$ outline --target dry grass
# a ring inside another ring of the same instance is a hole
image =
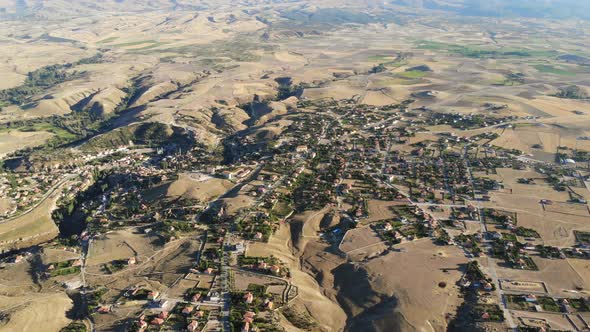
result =
[[[145,260],[162,247],[151,244],[156,239],[146,235],[125,230],[110,232],[93,239],[88,253],[87,265],[92,266],[97,266],[115,260],[127,259],[131,257],[136,257],[140,261]]]
[[[570,196],[565,192],[558,192],[544,182],[542,175],[531,171],[520,171],[509,169],[497,169],[498,176],[503,182],[508,190],[501,192],[492,192],[491,201],[483,205],[490,207],[494,207],[518,213],[518,225],[523,227],[532,228],[538,231],[546,245],[571,246],[575,244],[573,230],[581,230],[586,231],[590,230],[588,223],[590,216],[583,205],[574,205],[566,203]],[[517,178],[538,178],[535,185],[517,184]],[[548,199],[554,201],[555,205],[548,205],[544,207],[538,202],[542,199]],[[585,190],[580,188],[579,192],[585,195]]]
[[[339,247],[339,249],[348,254],[352,252],[356,254],[362,252],[369,256],[373,253],[382,251],[388,247],[383,243],[383,241],[373,229],[369,227],[359,228],[350,230],[346,233]]]
[[[195,179],[188,174],[181,174],[179,179],[170,184],[168,188],[167,195],[169,197],[174,197],[183,196],[183,197],[196,199],[202,202],[208,201],[228,191],[233,185],[231,181],[215,178],[199,179]]]
[[[16,150],[17,150],[29,147],[33,147],[41,145],[53,136],[53,134],[48,132],[43,131],[37,132],[29,132],[12,131],[8,132],[0,132],[0,158]]]
[[[392,207],[406,204],[401,202],[396,202],[377,200],[369,200],[368,205],[369,217],[363,220],[363,223],[368,223],[376,221],[390,219],[396,217],[396,215],[391,209]]]
[[[408,324],[419,330],[444,330],[446,326],[445,313],[454,313],[461,300],[457,296],[459,292],[453,283],[461,277],[460,266],[468,261],[457,247],[439,247],[433,244],[430,239],[423,239],[397,246],[404,249],[404,252],[392,252],[384,256],[373,259],[362,267],[367,271],[373,291],[395,297],[397,305],[393,307],[387,308],[385,312],[375,311],[377,315],[386,315],[398,311]],[[438,282],[444,282],[448,285],[445,289],[438,286]],[[362,320],[367,324],[374,324],[368,320]],[[391,267],[395,267],[395,273],[391,273]],[[386,320],[386,317],[378,317],[382,320]]]
[[[56,293],[38,294],[25,297],[10,297],[0,296],[0,310],[8,311],[9,315],[9,320],[5,325],[0,326],[0,330],[7,331],[21,331],[25,332],[38,330],[41,326],[43,330],[52,331],[57,331],[69,324],[70,320],[66,317],[66,313],[72,306],[72,301],[64,292]]]
[[[526,292],[545,293],[546,291],[544,286],[542,282],[529,281],[517,280],[512,280],[508,281],[503,279],[501,282],[501,288],[507,291]]]

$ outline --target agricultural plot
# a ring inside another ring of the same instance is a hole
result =
[[[500,280],[500,285],[503,290],[510,291],[526,293],[528,292],[537,293],[546,293],[547,289],[543,282],[527,281],[505,280]]]

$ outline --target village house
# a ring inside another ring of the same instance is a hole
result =
[[[162,311],[158,314],[158,318],[164,319],[164,320],[168,318],[169,314],[169,312],[167,311]]]
[[[164,324],[165,320],[160,318],[154,318],[151,322],[152,325],[155,325],[160,326]]]
[[[281,269],[280,266],[276,265],[274,265],[270,267],[270,271],[273,275],[277,275],[280,274]]]
[[[103,314],[110,313],[111,311],[111,307],[109,306],[99,306],[97,310],[98,313]]]
[[[222,173],[222,177],[226,179],[231,180],[233,179],[235,174],[233,173],[235,172],[229,171],[223,171]]]
[[[147,299],[152,301],[157,300],[157,299],[159,296],[159,292],[157,291],[150,291],[148,294]]]
[[[265,299],[264,304],[265,308],[269,310],[272,310],[274,305],[273,301],[272,301],[269,299]]]
[[[251,170],[247,168],[239,171],[236,175],[236,177],[242,179],[240,178],[245,178],[247,176],[251,173]]]
[[[24,256],[22,255],[16,255],[14,258],[13,263],[17,264],[23,261],[24,260]]]
[[[252,323],[256,314],[254,312],[248,311],[243,315],[243,322],[248,323]]]
[[[198,327],[199,323],[197,321],[193,320],[187,327],[187,330],[191,332],[196,331]]]
[[[142,319],[140,319],[137,323],[138,328],[141,329],[146,329],[148,325],[149,324]]]

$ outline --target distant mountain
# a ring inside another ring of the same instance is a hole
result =
[[[401,5],[419,8],[451,11],[461,15],[469,16],[514,17],[547,18],[557,19],[572,18],[590,19],[590,1],[578,0],[393,0],[393,4]]]
[[[111,12],[137,12],[159,10],[200,10],[208,8],[208,4],[204,1],[196,0],[154,0],[147,1],[141,0],[94,0],[79,1],[57,0],[0,0],[0,12],[7,14],[21,16],[34,15],[41,17],[55,18],[61,15],[75,16],[86,15],[93,15],[98,13]],[[228,2],[223,0],[218,2],[224,4]]]

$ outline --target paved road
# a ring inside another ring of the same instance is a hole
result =
[[[415,203],[413,202],[411,203],[420,207],[431,207],[431,206],[435,207],[439,207],[458,208],[466,208],[470,205],[460,204],[446,204],[426,203]]]
[[[221,312],[221,320],[223,331],[231,332],[230,322],[229,318],[230,312],[231,297],[229,283],[229,273],[230,269],[228,259],[228,253],[226,250],[230,244],[230,237],[226,236],[223,246],[223,253],[221,259],[221,287],[222,291],[221,293],[222,297],[223,305]]]
[[[508,309],[504,299],[504,293],[500,286],[500,285],[496,269],[496,261],[488,255],[486,253],[487,267],[496,289],[496,291],[498,298],[498,302],[502,308],[506,322],[509,328],[516,332],[517,326],[514,321],[510,312]],[[467,156],[468,147],[466,144],[463,150],[463,157],[468,174],[470,183],[474,194],[474,200],[473,202],[478,211],[478,217],[481,227],[481,231],[484,237],[487,232],[487,229],[479,201],[475,199],[475,187],[473,175]],[[485,241],[484,245],[488,253],[492,250],[491,245],[489,241]]]

